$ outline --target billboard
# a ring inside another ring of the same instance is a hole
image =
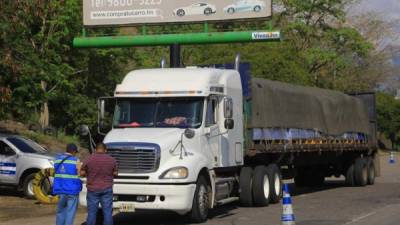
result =
[[[115,25],[146,24],[179,23],[209,21],[219,21],[245,19],[266,18],[272,16],[272,0],[83,0],[84,20],[84,26]]]

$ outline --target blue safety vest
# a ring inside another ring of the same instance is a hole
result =
[[[57,156],[54,165],[55,171],[53,187],[53,194],[56,195],[60,194],[73,195],[78,195],[82,188],[82,183],[80,179],[78,174],[77,165],[78,159],[75,157],[66,154],[62,154]],[[67,157],[67,159],[63,161]]]

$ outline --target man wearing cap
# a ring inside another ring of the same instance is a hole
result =
[[[75,156],[78,152],[78,147],[74,144],[68,144],[65,153],[57,155],[56,160],[54,166],[55,171],[53,189],[53,194],[58,195],[59,199],[57,208],[56,225],[73,225],[78,205],[78,198],[79,194],[82,189],[82,183],[79,177],[80,164],[79,159]]]

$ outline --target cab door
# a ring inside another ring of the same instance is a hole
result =
[[[5,142],[0,140],[0,183],[15,184],[17,183],[16,163],[17,155],[15,151],[6,143]]]
[[[205,124],[206,134],[206,138],[207,144],[211,152],[213,158],[214,166],[219,166],[220,164],[220,145],[221,133],[219,128],[218,119],[219,121],[218,114],[218,99],[216,96],[212,96],[207,100],[206,119]]]

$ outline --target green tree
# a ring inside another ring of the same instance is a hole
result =
[[[377,93],[377,105],[378,127],[379,131],[383,133],[386,137],[390,139],[392,143],[392,149],[395,149],[395,145],[400,145],[400,101],[395,100],[393,96],[383,93]]]

